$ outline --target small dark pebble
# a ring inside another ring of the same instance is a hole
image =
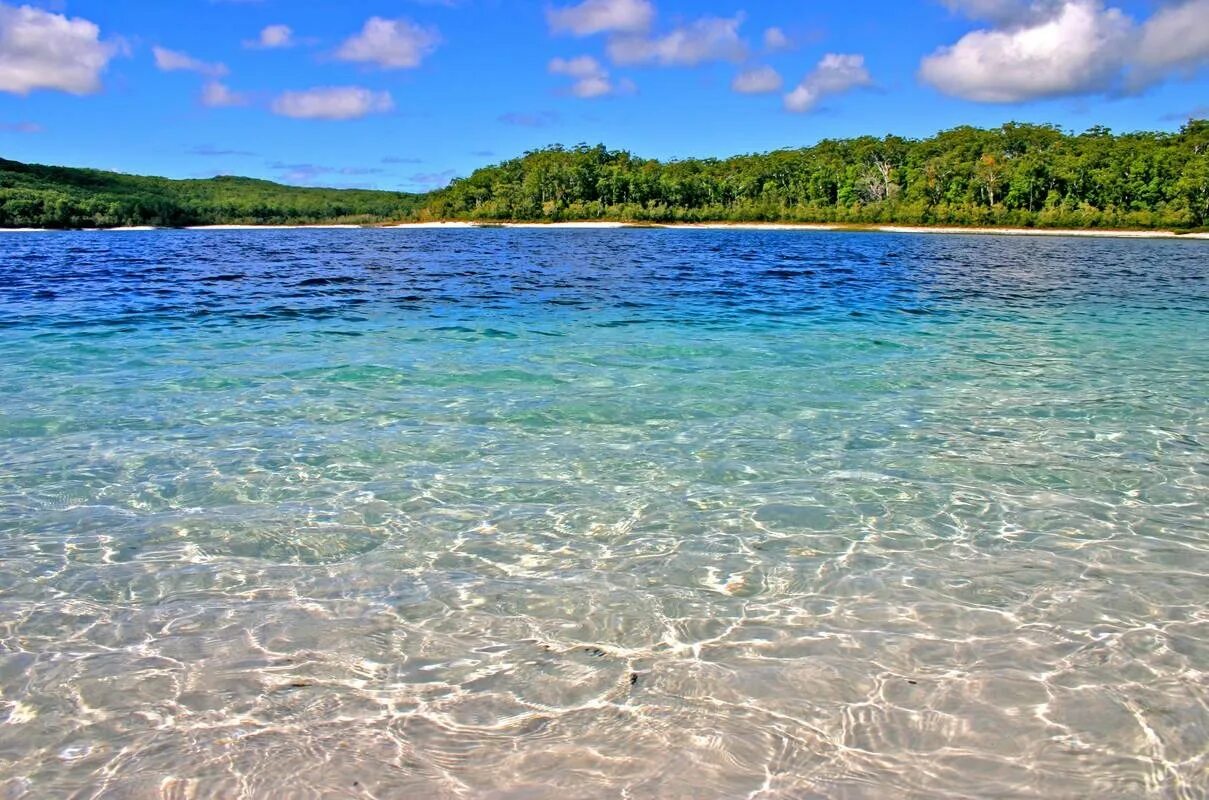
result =
[[[914,680],[908,680],[907,682],[911,685],[918,685],[918,682]]]
[[[291,688],[306,688],[312,685],[306,682],[295,682],[290,684]]]
[[[631,673],[629,680],[630,685],[633,686],[637,684],[640,676],[636,673]]]

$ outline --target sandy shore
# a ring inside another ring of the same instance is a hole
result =
[[[986,235],[1027,236],[1099,237],[1122,238],[1154,238],[1209,239],[1209,233],[1178,234],[1171,231],[1150,231],[1075,229],[994,228],[929,227],[925,226],[876,226],[874,230],[893,233],[958,235],[963,234]]]
[[[907,234],[1075,237],[1150,239],[1180,239],[1209,240],[1209,232],[1178,234],[1172,231],[1013,228],[880,225],[870,226],[806,223],[627,223],[610,221],[493,223],[458,221],[391,224],[373,226],[346,224],[316,225],[225,225],[191,226],[184,229],[194,231],[311,230],[355,230],[365,228],[399,230],[451,230],[489,228],[568,230],[631,229],[767,231],[818,231],[873,232]],[[151,227],[124,227],[120,228],[86,230],[113,232],[157,230]],[[50,229],[18,228],[14,229],[0,229],[0,233],[43,233]]]
[[[327,224],[325,225],[219,225],[197,226],[187,226],[185,230],[212,230],[221,231],[226,230],[230,231],[245,230],[283,230],[306,229],[359,229],[366,226],[350,224]]]
[[[561,222],[553,223],[519,222],[496,223],[482,222],[446,221],[441,222],[403,223],[385,226],[394,229],[446,229],[491,228],[541,229],[616,229],[628,227],[634,227],[627,223],[606,221]]]
[[[598,229],[653,228],[673,230],[807,231],[834,231],[953,235],[1055,236],[1060,237],[1209,239],[1209,233],[1178,234],[1172,231],[1107,230],[1093,229],[979,228],[884,225],[864,226],[812,223],[674,223],[670,224],[603,222],[505,223],[483,223],[459,221],[445,222],[405,223],[388,226],[393,229],[463,229],[481,227],[519,229]]]

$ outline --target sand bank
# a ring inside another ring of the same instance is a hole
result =
[[[231,224],[225,225],[190,226],[184,229],[189,230],[284,230],[307,229],[358,229],[366,226],[351,224],[294,225],[239,225]]]
[[[1187,238],[1202,239],[1209,238],[1209,234],[1202,233],[1180,234],[1170,231],[1109,230],[1087,229],[996,228],[992,227],[978,228],[913,226],[877,226],[873,229],[882,232],[919,234],[1031,236],[1088,237],[1129,238]]]
[[[224,225],[190,226],[184,229],[194,231],[311,230],[354,230],[366,228],[406,230],[447,230],[489,228],[569,230],[616,229],[717,230],[750,231],[828,231],[944,235],[974,235],[1173,239],[1209,240],[1209,232],[1179,234],[1172,231],[1152,230],[1049,229],[978,227],[974,228],[889,225],[865,226],[807,223],[628,223],[611,221],[490,223],[486,222],[448,221],[376,225],[333,224],[327,225]],[[146,225],[105,229],[93,228],[86,231],[151,231],[159,229]],[[0,233],[37,233],[52,232],[56,229],[26,228],[0,228]]]
[[[978,227],[974,228],[886,225],[862,226],[810,223],[674,223],[670,224],[609,222],[491,223],[453,221],[447,222],[405,223],[389,226],[395,229],[454,229],[479,228],[540,229],[597,229],[652,228],[675,230],[806,231],[833,231],[952,235],[981,235],[1128,238],[1209,239],[1209,233],[1178,234],[1170,231],[1107,230],[1097,229],[1047,229]]]

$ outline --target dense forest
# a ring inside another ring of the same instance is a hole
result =
[[[259,224],[428,220],[530,221],[609,220],[637,222],[772,221],[1161,229],[1191,230],[1209,227],[1209,121],[1191,121],[1178,132],[1113,134],[1102,127],[1071,135],[1053,126],[1010,124],[989,131],[963,126],[920,141],[893,136],[822,141],[811,147],[720,159],[650,160],[600,146],[550,147],[481,170],[427,195],[390,192],[289,187],[253,179],[168,180],[97,171],[27,165],[0,159],[0,227],[105,227],[127,225]]]
[[[412,217],[423,198],[419,195],[391,192],[289,187],[266,181],[222,176],[205,180],[174,180],[92,170],[31,165],[0,159],[0,227],[70,228],[132,226],[176,226],[218,224],[374,223]]]
[[[812,147],[730,158],[657,162],[600,147],[549,148],[479,171],[432,196],[422,212],[436,218],[496,220],[604,219],[630,221],[791,221],[812,222],[1194,229],[1209,225],[1209,121],[1194,121],[1177,133],[1138,133],[1115,135],[1100,127],[1072,136],[1053,126],[1010,124],[989,131],[963,126],[920,141],[896,137],[825,140]]]

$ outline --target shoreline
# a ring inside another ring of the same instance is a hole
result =
[[[447,221],[441,222],[402,223],[371,227],[391,229],[407,229],[448,230],[482,228],[583,230],[588,229],[732,230],[739,231],[790,231],[962,235],[1042,236],[1061,237],[1185,239],[1209,240],[1209,232],[1178,233],[1170,230],[1080,229],[1055,229],[1033,228],[886,225],[850,225],[834,223],[639,223],[591,221],[573,222],[486,222]]]
[[[331,229],[358,229],[371,226],[348,224],[324,224],[302,225],[256,225],[234,224],[220,224],[220,225],[186,226],[181,229],[195,231],[230,231],[253,230]]]
[[[78,231],[85,232],[145,232],[162,230],[217,231],[294,230],[461,230],[472,229],[571,230],[698,230],[835,232],[946,235],[1067,237],[1187,240],[1209,240],[1209,232],[1178,233],[1170,230],[1072,229],[904,225],[852,225],[833,223],[747,223],[743,222],[689,223],[660,223],[597,221],[538,222],[440,221],[436,222],[390,223],[371,225],[341,224],[287,225],[259,225],[233,224],[158,228],[147,226],[109,228],[67,229],[31,228],[0,228],[0,233],[45,233]]]

